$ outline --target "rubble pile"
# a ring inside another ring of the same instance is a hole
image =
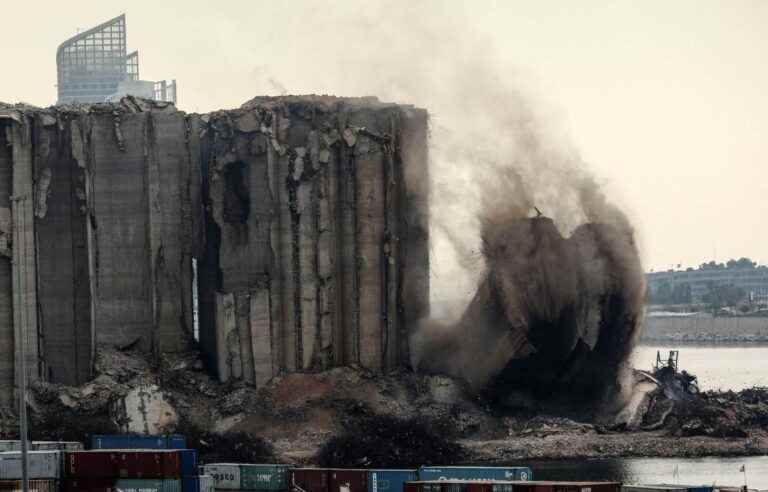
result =
[[[316,460],[320,466],[333,467],[386,468],[406,468],[418,463],[439,463],[448,465],[462,462],[468,455],[462,446],[450,440],[445,429],[437,429],[432,422],[424,418],[407,420],[391,416],[379,416],[370,414],[363,408],[358,408],[358,412],[351,412],[345,419],[343,433],[328,440],[319,451]]]
[[[659,383],[658,387],[648,394],[648,401],[640,428],[649,431],[663,429],[667,434],[678,437],[687,436],[705,436],[721,438],[746,438],[755,433],[759,434],[768,424],[768,388],[755,387],[736,392],[731,391],[725,392],[716,391],[700,392],[697,383],[697,378],[685,371],[678,372],[669,367],[663,367],[655,371],[654,375]]]

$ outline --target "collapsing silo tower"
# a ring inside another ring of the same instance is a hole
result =
[[[374,98],[347,99],[323,96],[256,98],[236,110],[209,114],[206,133],[201,137],[205,215],[205,250],[199,265],[201,345],[222,380],[239,379],[260,384],[281,372],[322,370],[331,366],[357,364],[378,373],[409,364],[409,339],[418,321],[429,313],[428,233],[427,116],[424,110],[380,102]]]

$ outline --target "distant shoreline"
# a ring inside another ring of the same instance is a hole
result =
[[[768,344],[768,317],[714,317],[707,314],[701,313],[697,315],[685,316],[650,316],[646,317],[640,342],[645,344],[672,343],[763,344]]]
[[[671,336],[667,337],[642,337],[637,344],[641,346],[672,345],[705,346],[712,347],[721,346],[734,347],[743,346],[747,347],[760,346],[768,346],[768,338],[733,337],[725,338],[715,338],[691,336],[686,336],[678,337]]]
[[[574,434],[568,433],[545,437],[513,437],[501,440],[484,440],[469,439],[458,441],[470,451],[470,461],[477,463],[505,463],[513,461],[536,459],[541,460],[612,458],[692,458],[711,457],[764,456],[768,455],[768,441],[763,437],[747,438],[685,437],[672,437],[662,432],[647,432],[640,431],[603,434]]]

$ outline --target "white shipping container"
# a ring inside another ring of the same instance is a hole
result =
[[[59,490],[58,481],[54,480],[29,480],[29,492],[58,492]],[[0,480],[0,491],[5,492],[22,492],[22,484],[21,480]]]
[[[30,451],[28,455],[28,476],[32,479],[56,479],[60,478],[61,470],[61,453],[58,451]],[[0,453],[0,480],[17,480],[22,478],[22,456],[21,452],[14,451]]]
[[[81,442],[67,441],[31,441],[29,444],[29,450],[49,450],[72,451],[84,450],[84,446]],[[0,440],[0,452],[17,451],[21,451],[21,442],[18,440]]]
[[[220,464],[207,464],[202,467],[202,474],[211,476],[213,479],[215,489],[236,490],[240,490],[241,479],[240,464],[235,464],[224,463]]]
[[[199,488],[199,492],[214,492],[215,490],[214,478],[210,475],[200,475],[199,478],[200,487]]]
[[[84,450],[84,446],[82,442],[66,441],[33,441],[31,444],[31,450],[37,450],[41,451],[45,450],[72,451],[80,451]]]

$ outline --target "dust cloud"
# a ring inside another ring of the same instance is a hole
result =
[[[628,385],[621,385],[623,368],[638,335],[642,314],[643,278],[634,230],[626,216],[609,201],[573,146],[551,106],[537,95],[535,82],[505,62],[503,53],[464,23],[461,9],[472,6],[453,6],[448,13],[444,2],[396,3],[366,6],[311,10],[313,52],[330,54],[295,64],[307,77],[261,69],[262,85],[292,92],[326,92],[349,95],[377,95],[383,100],[414,104],[430,110],[430,191],[432,317],[413,338],[414,366],[420,370],[445,373],[465,378],[477,389],[491,389],[503,396],[525,391],[545,400],[558,397],[608,403],[619,402]],[[296,50],[311,42],[296,38]],[[293,86],[290,80],[312,80]]]

